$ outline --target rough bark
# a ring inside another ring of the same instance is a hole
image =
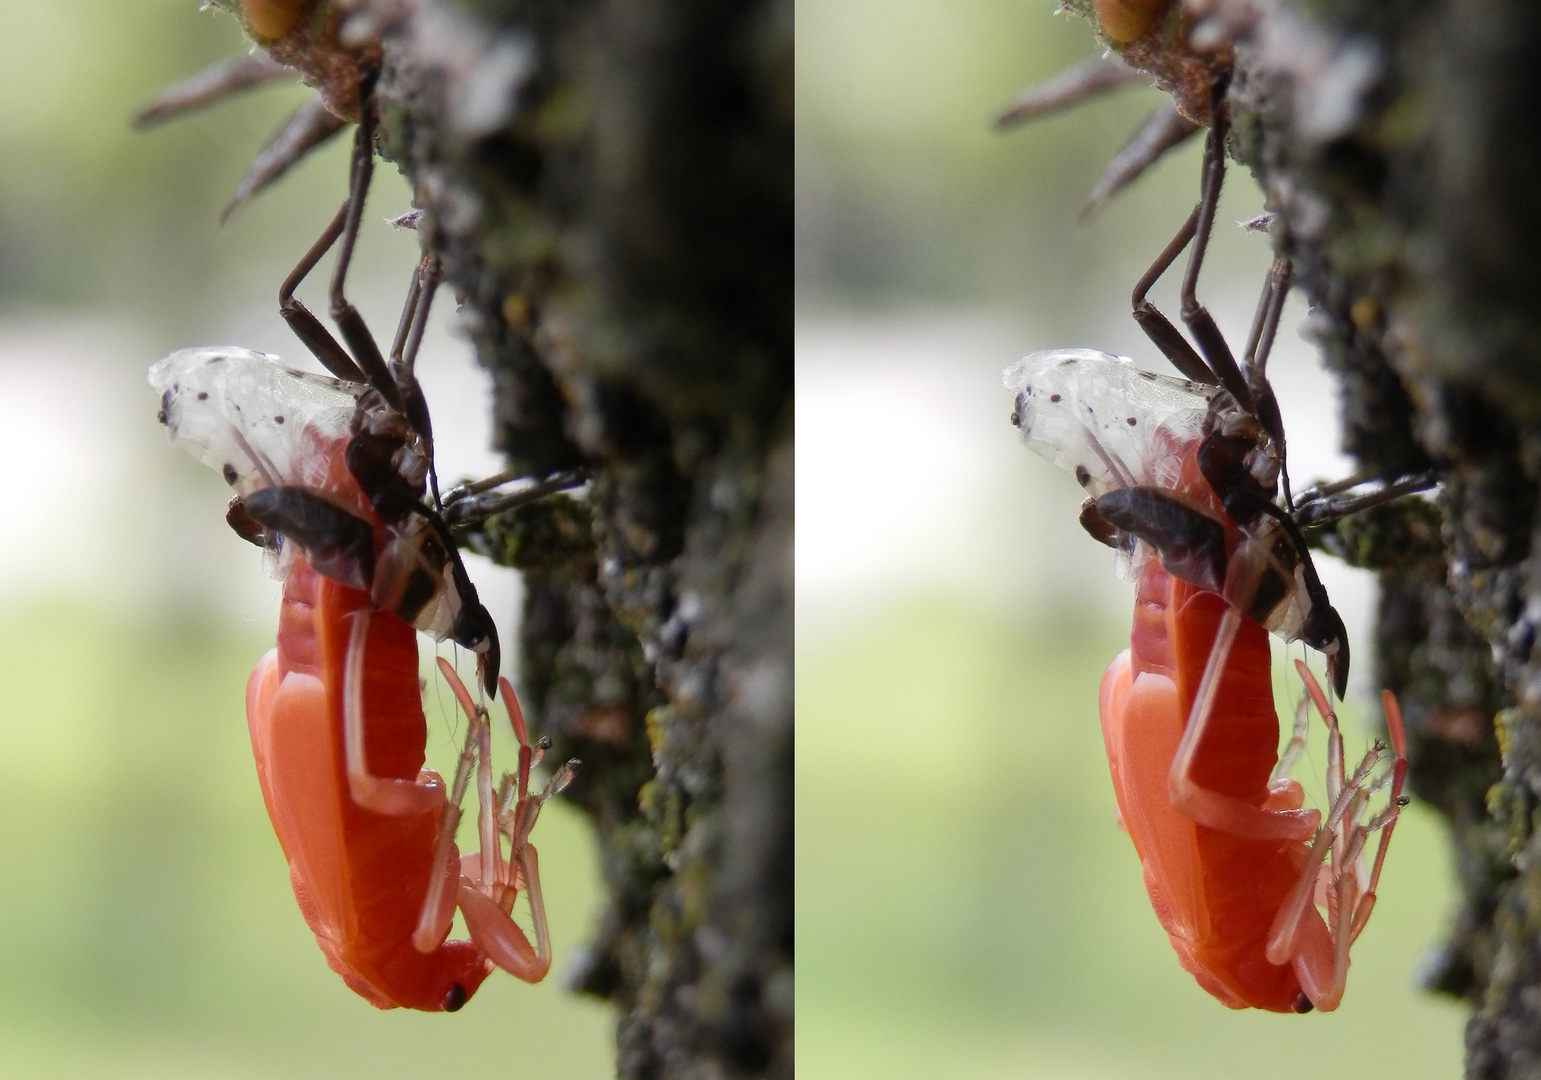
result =
[[[1541,734],[1541,651],[1534,646],[1541,609],[1541,498],[1541,321],[1535,252],[1541,237],[1541,128],[1535,117],[1541,98],[1541,8],[1528,0],[1209,0],[1190,4],[1187,16],[1202,40],[1229,43],[1234,52],[1231,155],[1250,168],[1267,195],[1276,247],[1294,260],[1298,284],[1313,305],[1309,326],[1341,385],[1347,448],[1370,475],[1389,477],[1434,466],[1443,482],[1433,502],[1413,500],[1347,521],[1316,538],[1320,545],[1380,574],[1376,679],[1398,694],[1409,723],[1412,790],[1450,820],[1462,899],[1448,939],[1424,974],[1430,989],[1464,998],[1475,1010],[1467,1030],[1467,1075],[1476,1078],[1541,1076]]]
[[[607,901],[593,939],[570,981],[619,1008],[618,1071],[622,1077],[720,1077],[792,1075],[792,577],[793,477],[791,259],[792,8],[786,0],[360,0],[352,5],[314,0],[284,56],[346,108],[350,71],[337,52],[381,58],[379,148],[413,183],[424,247],[439,255],[482,363],[493,373],[497,444],[515,467],[532,474],[582,466],[592,477],[587,499],[556,498],[489,521],[462,539],[525,574],[521,673],[533,722],[558,756],[584,762],[567,795],[595,821]]]

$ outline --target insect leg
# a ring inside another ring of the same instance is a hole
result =
[[[444,801],[442,784],[375,776],[369,772],[365,753],[366,723],[364,695],[364,681],[367,640],[373,612],[367,604],[354,613],[345,665],[343,704],[344,755],[350,795],[356,805],[373,812],[398,816],[428,813]]]
[[[1369,825],[1370,830],[1381,828],[1381,835],[1365,892],[1352,918],[1351,940],[1356,939],[1366,924],[1375,904],[1376,888],[1394,827],[1406,798],[1402,794],[1407,768],[1405,736],[1399,705],[1390,691],[1383,691],[1382,699],[1392,751],[1395,755],[1390,788],[1390,796],[1387,806]]]
[[[1201,825],[1232,835],[1253,839],[1306,840],[1317,834],[1320,815],[1316,810],[1269,810],[1200,786],[1192,777],[1197,751],[1214,713],[1220,683],[1238,631],[1245,617],[1234,605],[1226,604],[1195,698],[1169,773],[1168,792],[1172,806]]]
[[[1226,388],[1246,412],[1256,413],[1252,393],[1218,327],[1209,313],[1197,300],[1196,287],[1212,229],[1225,174],[1225,137],[1229,124],[1224,94],[1230,82],[1227,71],[1217,77],[1211,87],[1211,126],[1206,138],[1199,205],[1195,209],[1193,242],[1182,284],[1180,314],[1218,382]]]
[[[1275,767],[1272,778],[1275,781],[1287,778],[1295,762],[1303,751],[1305,746],[1309,717],[1308,705],[1309,696],[1303,693],[1296,707],[1290,740]]]
[[[1137,179],[1168,151],[1182,144],[1202,128],[1182,115],[1169,99],[1153,110],[1135,133],[1108,163],[1081,207],[1080,216],[1084,219],[1100,208],[1107,200]]]
[[[1149,290],[1193,239],[1199,220],[1200,209],[1196,207],[1179,231],[1137,282],[1131,297],[1132,315],[1141,328],[1162,353],[1188,380],[1216,386],[1220,380],[1172,323],[1147,297]]]
[[[398,411],[402,410],[401,396],[376,342],[360,314],[344,295],[344,286],[373,172],[375,113],[372,99],[378,71],[368,71],[361,76],[359,87],[359,120],[353,149],[348,198],[343,209],[343,223],[330,291],[331,314],[368,382]]]
[[[497,825],[497,807],[493,789],[491,771],[491,729],[483,708],[478,727],[478,756],[476,778],[478,798],[479,876],[482,891],[490,896],[496,884],[502,877],[501,846]],[[441,656],[438,660],[441,670],[449,665]]]
[[[486,726],[484,711],[477,707],[452,667],[441,656],[436,662],[468,719],[465,742],[459,757],[448,800],[443,809],[436,838],[428,888],[418,923],[413,935],[413,945],[420,952],[430,953],[445,939],[455,909],[460,885],[461,868],[455,854],[454,835],[462,814],[461,808],[476,753]]]
[[[1374,888],[1401,800],[1400,792],[1406,766],[1400,714],[1393,698],[1387,705],[1387,720],[1396,759],[1392,774],[1392,797],[1386,809],[1367,825],[1356,824],[1367,798],[1366,781],[1385,746],[1378,744],[1364,758],[1351,776],[1343,776],[1341,733],[1324,691],[1303,663],[1295,661],[1308,693],[1329,730],[1328,794],[1333,806],[1316,835],[1296,885],[1278,912],[1269,933],[1265,955],[1272,964],[1292,962],[1314,1006],[1328,1012],[1340,1002],[1347,976],[1349,949],[1374,907]],[[1376,828],[1384,829],[1369,887],[1360,895],[1358,875],[1365,836]],[[1320,917],[1312,905],[1325,858],[1331,857],[1329,917],[1331,924],[1324,939]]]
[[[283,127],[256,155],[243,174],[230,198],[220,212],[220,223],[225,223],[236,208],[280,178],[288,169],[313,149],[337,135],[346,124],[328,110],[322,98],[318,96],[308,101],[292,114]]]
[[[213,64],[198,73],[162,90],[156,99],[137,113],[133,120],[136,128],[143,129],[206,107],[222,100],[238,91],[287,76],[293,78],[297,72],[273,59],[266,53],[261,51],[227,58]]]
[[[1275,262],[1265,282],[1243,360],[1245,378],[1252,392],[1255,404],[1255,415],[1276,447],[1279,464],[1279,475],[1287,508],[1294,510],[1286,463],[1286,446],[1283,423],[1276,397],[1266,376],[1266,368],[1292,278],[1292,265],[1288,259],[1280,257]]]
[[[393,370],[399,368],[408,333],[416,313],[421,292],[425,270],[434,256],[424,255],[412,277],[393,340],[389,359]]]
[[[1148,81],[1148,76],[1130,67],[1116,54],[1109,54],[1074,66],[1021,92],[1015,101],[996,116],[994,124],[997,130],[1003,130],[1079,104],[1102,92]]]
[[[361,369],[312,312],[293,294],[300,284],[342,233],[347,212],[346,203],[280,286],[279,295],[280,313],[298,338],[326,369],[339,379],[360,384],[367,381]]]
[[[430,413],[420,385],[415,376],[415,363],[433,300],[442,279],[442,265],[436,256],[426,254],[416,271],[392,349],[392,374],[401,396],[403,411],[409,422],[422,439],[427,453],[429,486],[436,508],[442,509],[433,450],[433,437]]]
[[[1363,495],[1339,499],[1333,497],[1335,487],[1339,491],[1354,487],[1362,481],[1363,477],[1352,477],[1342,482],[1344,486],[1325,485],[1300,502],[1294,513],[1294,520],[1302,528],[1327,522],[1398,499],[1404,496],[1431,489],[1439,483],[1439,475],[1430,471],[1411,475],[1383,486],[1377,490]]]
[[[479,520],[538,500],[559,492],[583,486],[589,479],[586,469],[559,471],[526,487],[513,491],[490,491],[488,487],[495,487],[524,477],[502,473],[483,481],[453,489],[446,494],[445,522],[452,525]]]
[[[483,950],[498,966],[526,982],[539,982],[548,973],[551,962],[550,938],[539,877],[538,855],[527,839],[541,804],[570,780],[575,761],[563,767],[539,796],[527,796],[528,771],[532,757],[522,713],[510,684],[503,678],[498,686],[520,744],[517,802],[506,829],[512,843],[510,858],[528,895],[535,945],[510,916],[514,895],[512,887],[495,897],[495,886],[503,883],[504,874],[500,867],[489,869],[488,850],[499,851],[497,836],[487,837],[489,818],[482,821],[483,845],[479,889],[462,877],[457,889],[457,901],[473,943]],[[464,709],[473,710],[468,693],[442,657],[439,663]],[[484,782],[478,767],[478,786],[483,799],[490,799],[490,777]]]

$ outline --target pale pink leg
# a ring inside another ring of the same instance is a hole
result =
[[[369,811],[396,816],[404,816],[431,812],[442,802],[443,792],[437,785],[426,786],[416,781],[374,776],[369,772],[365,752],[364,677],[366,644],[373,610],[366,606],[354,613],[345,666],[343,705],[345,765],[351,798],[356,805]]]
[[[455,830],[461,822],[461,805],[479,749],[487,736],[487,722],[452,668],[439,655],[439,667],[465,714],[465,746],[455,764],[455,781],[450,788],[450,795],[439,820],[439,832],[433,843],[433,867],[428,874],[428,893],[422,901],[422,913],[418,918],[418,925],[411,935],[411,944],[420,952],[433,952],[449,932],[461,881],[461,861],[455,846]]]
[[[549,971],[551,960],[550,940],[539,881],[537,855],[533,846],[525,843],[518,860],[520,874],[526,884],[536,942],[534,947],[509,914],[490,898],[463,882],[458,891],[458,902],[472,941],[501,968],[524,981],[532,983],[541,981]]]
[[[1375,903],[1377,885],[1391,837],[1400,809],[1406,802],[1402,789],[1407,769],[1405,735],[1399,705],[1390,691],[1383,691],[1382,698],[1392,750],[1395,756],[1389,801],[1385,810],[1370,823],[1369,829],[1381,828],[1381,834],[1376,854],[1363,897],[1354,915],[1351,939],[1356,939],[1366,924]]]
[[[493,796],[490,767],[490,737],[483,710],[477,708],[451,667],[441,657],[439,666],[472,724],[461,768],[457,770],[452,809],[457,808],[465,787],[473,738],[480,749],[477,772],[482,850],[478,856],[466,856],[460,863],[461,874],[454,895],[471,939],[495,964],[524,981],[539,982],[548,973],[551,962],[549,932],[539,877],[537,852],[527,840],[542,803],[570,782],[576,762],[567,763],[537,796],[527,795],[528,773],[533,757],[522,714],[510,683],[500,679],[500,691],[521,747],[516,784],[507,796],[514,804],[507,814],[499,813]],[[520,884],[528,894],[535,945],[512,918],[512,907]],[[501,861],[500,831],[510,838],[509,873]],[[436,860],[441,851],[453,852],[452,844],[436,849]],[[434,908],[425,904],[424,921]]]
[[[1272,781],[1287,779],[1295,762],[1303,751],[1305,746],[1309,719],[1309,696],[1303,693],[1297,704],[1290,739],[1279,759],[1273,772]]]
[[[1367,754],[1352,776],[1344,777],[1339,729],[1325,694],[1305,666],[1297,660],[1297,668],[1330,733],[1328,789],[1334,797],[1327,821],[1314,837],[1312,848],[1295,889],[1276,917],[1265,953],[1271,963],[1292,962],[1305,994],[1319,1010],[1330,1011],[1339,1005],[1346,983],[1350,948],[1373,911],[1376,887],[1391,833],[1402,802],[1401,789],[1406,770],[1405,741],[1399,709],[1389,692],[1382,694],[1395,761],[1391,775],[1391,794],[1387,807],[1367,824],[1357,823],[1369,796],[1365,792],[1366,779],[1385,748],[1379,743]],[[1323,862],[1330,850],[1331,860],[1327,907],[1330,925],[1326,925],[1311,902],[1317,891]],[[1380,828],[1382,833],[1374,865],[1361,895],[1362,848],[1370,832]]]
[[[1248,839],[1310,840],[1321,821],[1319,811],[1299,809],[1289,810],[1265,809],[1199,786],[1192,780],[1191,771],[1203,734],[1214,714],[1214,706],[1221,675],[1244,617],[1235,606],[1227,606],[1206,664],[1188,721],[1172,763],[1168,781],[1171,805],[1201,825]]]

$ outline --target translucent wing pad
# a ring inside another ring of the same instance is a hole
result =
[[[320,485],[327,464],[316,456],[316,445],[348,434],[357,402],[367,387],[280,366],[275,357],[231,345],[180,350],[151,367],[148,382],[162,394],[161,417],[170,440],[219,473],[242,498],[257,490],[280,484]],[[322,477],[307,475],[319,467]]]
[[[1130,359],[1087,349],[1057,349],[1032,354],[1003,371],[1003,384],[1016,395],[1013,418],[1025,446],[1075,475],[1092,497],[1137,484],[1174,489],[1178,480],[1181,447],[1201,435],[1209,404],[1219,388],[1143,371]]]

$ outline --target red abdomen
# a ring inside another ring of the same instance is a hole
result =
[[[441,807],[415,815],[385,815],[359,809],[350,798],[343,744],[343,676],[353,613],[368,604],[368,595],[323,578],[297,556],[284,584],[277,648],[263,657],[251,675],[247,693],[248,722],[265,804],[287,859],[297,900],[331,967],[359,994],[378,1006],[439,1010],[456,984],[469,997],[489,970],[483,954],[468,942],[442,942],[433,953],[419,953],[410,942],[426,895]],[[392,614],[374,611],[367,640],[364,687],[365,751],[371,774],[413,781],[423,765],[426,727],[421,705],[415,631]]]
[[[1247,839],[1202,827],[1171,805],[1168,788],[1171,765],[1226,604],[1222,597],[1170,576],[1153,558],[1141,573],[1130,652],[1117,657],[1103,679],[1102,708],[1104,736],[1120,812],[1141,861],[1150,900],[1181,961],[1207,991],[1229,1006],[1293,1012],[1302,990],[1291,966],[1270,964],[1263,955],[1272,920],[1300,875],[1308,849],[1301,842]],[[1256,806],[1265,805],[1280,732],[1273,705],[1268,635],[1259,624],[1245,619],[1223,670],[1215,713],[1198,748],[1192,777],[1200,785]]]

